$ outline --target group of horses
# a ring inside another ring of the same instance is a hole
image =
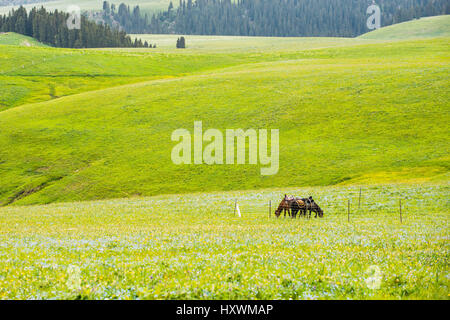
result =
[[[310,198],[305,198],[290,196],[285,195],[283,200],[280,203],[278,207],[275,212],[276,217],[280,217],[283,210],[284,212],[284,217],[286,217],[286,213],[292,218],[296,218],[297,215],[306,217],[311,218],[311,213],[314,212],[315,214],[315,218],[319,217],[322,218],[324,214],[323,211],[310,195]],[[309,215],[307,215],[307,211],[309,211]]]

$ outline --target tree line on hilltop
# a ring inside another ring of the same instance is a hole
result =
[[[256,36],[314,36],[353,37],[368,32],[366,21],[368,17],[366,10],[373,0],[213,0],[179,0],[178,9],[171,2],[167,10],[156,14],[149,18],[147,14],[142,15],[139,6],[132,8],[122,3],[118,8],[105,0],[103,4],[103,10],[104,22],[112,27],[116,25],[129,33],[180,34]],[[450,14],[450,1],[446,0],[376,0],[382,11],[382,25],[386,26],[422,17],[446,14]]]
[[[40,9],[34,8],[28,13],[24,7],[21,7],[16,10],[12,10],[8,15],[0,15],[0,32],[14,32],[32,37],[41,42],[52,46],[70,48],[120,47],[150,47],[148,43],[137,39],[133,40],[127,35],[125,31],[113,28],[107,25],[95,23],[82,15],[80,22],[80,29],[69,29],[67,25],[69,14],[61,11],[47,12],[42,6]]]
[[[368,17],[366,10],[373,0],[199,0],[180,0],[176,9],[171,1],[168,9],[153,15],[150,19],[147,14],[142,14],[139,6],[131,7],[123,3],[117,6],[104,0],[102,11],[81,16],[81,28],[71,30],[67,27],[68,13],[60,11],[47,12],[44,8],[33,8],[29,13],[22,7],[0,17],[0,32],[15,32],[32,37],[46,44],[59,47],[78,48],[111,47],[157,47],[139,39],[132,40],[126,33],[176,34],[256,36],[308,36],[353,37],[368,32],[366,22]],[[389,25],[422,17],[435,15],[450,14],[450,0],[376,0],[381,9],[382,26]],[[179,41],[176,47],[184,47]]]
[[[41,3],[44,2],[52,1],[50,0],[0,0],[0,6],[9,6],[20,5],[31,4],[39,2]]]
[[[149,26],[149,18],[146,13],[142,14],[139,5],[138,5],[131,9],[129,5],[122,3],[117,7],[114,3],[111,4],[107,1],[103,1],[103,10],[99,13],[91,13],[92,18],[99,20],[108,25],[112,27],[118,27],[124,30],[128,33],[133,34],[137,34],[150,33]]]

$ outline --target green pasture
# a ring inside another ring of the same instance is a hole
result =
[[[444,15],[442,16],[426,17],[415,20],[397,24],[379,29],[375,31],[367,33],[359,37],[359,39],[382,40],[401,40],[417,38],[450,37],[450,15]]]
[[[302,38],[298,37],[253,37],[231,36],[214,36],[192,35],[154,34],[137,34],[130,37],[141,39],[157,46],[156,50],[161,49],[166,52],[172,49],[176,52],[181,51],[176,49],[176,41],[181,36],[186,37],[186,47],[183,51],[196,53],[200,52],[215,53],[220,52],[224,53],[237,52],[245,53],[298,51],[301,50],[348,46],[353,45],[383,42],[379,40],[368,40],[356,38],[333,38],[321,37],[323,38],[306,37]]]
[[[42,206],[0,208],[0,299],[440,299],[447,300],[449,294],[448,185],[400,185],[363,186],[361,205],[358,210],[359,187],[322,187],[197,194],[54,204]],[[278,203],[285,192],[306,196],[312,194],[326,213],[323,219],[276,219],[269,216],[268,202]],[[232,216],[235,198],[243,217]],[[352,201],[350,223],[347,217],[347,199]],[[403,201],[401,224],[399,213],[399,199]]]
[[[9,45],[27,47],[45,47],[45,45],[34,39],[34,38],[15,33],[9,32],[5,33],[0,33],[0,45]]]
[[[374,41],[338,38],[247,38],[243,40],[239,37],[216,37],[202,36],[188,37],[188,49],[182,51],[175,49],[176,36],[166,35],[140,35],[139,37],[158,44],[157,49],[98,49],[80,50],[45,48],[30,48],[24,44],[37,42],[28,37],[12,33],[0,34],[0,45],[12,45],[2,47],[0,54],[0,110],[24,104],[44,101],[78,93],[120,85],[141,82],[148,80],[175,77],[210,70],[218,70],[232,66],[259,62],[284,60],[304,55],[305,50],[372,43]],[[215,39],[220,39],[218,47]]]
[[[155,49],[101,49],[79,50],[49,48],[17,34],[0,34],[0,299],[449,299],[449,132],[450,98],[448,34],[437,32],[435,24],[423,19],[411,23],[429,30],[430,38],[405,39],[420,34],[412,31],[399,40],[376,31],[367,36],[379,39],[213,37],[187,36],[187,49],[175,50],[176,35],[137,35],[159,47]],[[173,130],[184,128],[192,132],[194,121],[203,121],[203,129],[280,129],[280,166],[278,175],[260,176],[260,165],[174,165],[171,160]],[[272,212],[285,194],[312,196],[325,212],[324,219],[275,219]],[[236,201],[243,217],[233,214]],[[445,26],[446,18],[436,17],[437,24]]]
[[[45,90],[46,81],[57,81],[54,96],[58,96],[58,85],[69,92],[78,90],[75,73],[83,79],[79,91],[111,84],[110,88],[65,96],[40,103],[20,105],[0,112],[0,175],[0,201],[4,204],[29,204],[175,193],[255,189],[285,186],[329,185],[359,182],[364,183],[398,181],[446,181],[448,177],[449,109],[448,52],[449,40],[444,38],[283,52],[214,54],[145,52],[140,51],[56,50],[49,48],[24,48],[8,46],[1,53],[14,59],[22,53],[22,63],[28,63],[27,68],[8,70],[11,66],[3,60],[0,67],[7,70],[3,77],[5,82],[18,81],[23,91]],[[171,150],[175,146],[170,134],[181,127],[192,131],[194,122],[202,120],[205,129],[280,129],[280,170],[277,175],[262,177],[258,165],[177,166],[171,162]],[[30,64],[30,60],[51,56],[56,57],[51,64]],[[131,84],[117,85],[128,79],[127,74],[131,74]],[[160,79],[137,82],[147,76]]]

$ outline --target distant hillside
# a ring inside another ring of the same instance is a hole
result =
[[[8,33],[0,33],[0,45],[13,45],[17,46],[34,47],[45,47],[46,45],[39,42],[31,37],[26,36],[19,34],[11,32],[6,32]]]
[[[0,78],[6,81],[0,87],[8,103],[39,86],[32,96],[50,94],[51,100],[38,103],[16,106],[0,112],[0,205],[44,203],[170,193],[174,194],[223,190],[252,190],[277,187],[327,185],[350,183],[414,181],[418,183],[448,179],[449,111],[448,51],[449,39],[441,38],[286,52],[282,51],[238,52],[223,54],[195,52],[189,49],[170,52],[160,52],[140,49],[78,50],[3,46],[0,50],[5,72]],[[184,128],[192,132],[194,121],[203,121],[203,129],[280,129],[280,166],[278,175],[262,176],[258,165],[175,165],[171,159],[172,148],[177,144],[170,139],[174,130]],[[111,88],[64,96],[82,85],[93,86],[86,82],[101,74],[105,75],[99,81]],[[148,74],[160,79],[130,83],[126,73],[144,76]],[[60,91],[60,83],[73,87]],[[44,89],[47,73],[52,79]],[[25,68],[10,69],[25,63]],[[13,80],[18,86],[10,86]]]
[[[145,29],[148,33],[165,34],[210,35],[266,36],[291,37],[354,37],[368,32],[367,21],[368,17],[367,10],[371,1],[363,0],[285,0],[281,1],[265,0],[245,0],[233,2],[229,0],[181,0],[178,8],[169,7],[166,11],[152,17],[149,25]],[[383,27],[421,17],[450,14],[450,8],[448,0],[377,0],[382,16],[381,23]],[[125,23],[119,22],[127,32],[134,33]],[[123,19],[126,23],[131,19]]]
[[[97,11],[102,10],[103,0],[50,0],[48,1],[33,1],[33,3],[28,4],[24,5],[28,10],[36,6],[44,6],[48,10],[66,10],[69,5],[79,5],[82,11]],[[171,0],[109,0],[110,3],[114,3],[118,6],[121,2],[131,6],[139,5],[142,11],[151,14],[163,10],[167,8]],[[4,6],[0,6],[0,14],[8,13],[12,8],[18,8],[18,2],[13,5]],[[176,6],[178,5],[178,1],[173,1]]]
[[[52,0],[0,0],[0,6],[9,6],[24,5],[29,4],[42,3],[47,2]]]
[[[448,37],[450,36],[450,15],[444,15],[442,16],[428,17],[402,23],[397,24],[379,29],[375,31],[367,33],[359,37],[360,39],[387,40],[394,40],[418,38]]]
[[[69,5],[78,5],[87,16],[97,22],[102,22],[112,27],[119,26],[128,33],[205,35],[273,36],[310,37],[354,37],[368,32],[366,21],[369,15],[365,12],[372,0],[285,0],[281,1],[265,0],[171,0],[109,0],[107,4],[100,0],[57,0],[27,5],[28,10],[35,6],[44,5],[47,10],[66,10]],[[422,17],[450,14],[450,5],[448,0],[376,0],[382,11],[382,27]],[[17,6],[0,6],[0,13],[6,13]]]

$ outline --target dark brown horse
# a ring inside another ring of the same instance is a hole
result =
[[[315,214],[315,218],[319,217],[322,218],[324,214],[323,211],[311,196],[308,198],[303,198],[285,195],[275,212],[275,214],[278,218],[284,210],[284,217],[286,217],[286,213],[293,218],[297,218],[296,217],[299,212],[299,216],[302,216],[310,218],[313,211]],[[309,211],[309,215],[307,215],[307,211]]]
[[[291,202],[293,201],[293,197],[288,197],[286,194],[285,196],[279,205],[275,212],[276,217],[278,217],[280,216],[282,211],[284,211],[284,217],[286,217],[286,213],[288,213],[288,216],[291,216],[291,210],[290,212],[291,206]]]
[[[309,212],[309,218],[311,218],[311,213],[314,212],[315,214],[315,218],[319,217],[322,218],[324,214],[322,209],[319,206],[313,199],[311,196],[307,199],[307,209]]]
[[[306,215],[307,208],[306,204],[303,199],[298,198],[294,198],[294,200],[290,202],[290,206],[292,218],[296,218],[297,214],[298,212],[300,216],[303,215],[307,216]]]

